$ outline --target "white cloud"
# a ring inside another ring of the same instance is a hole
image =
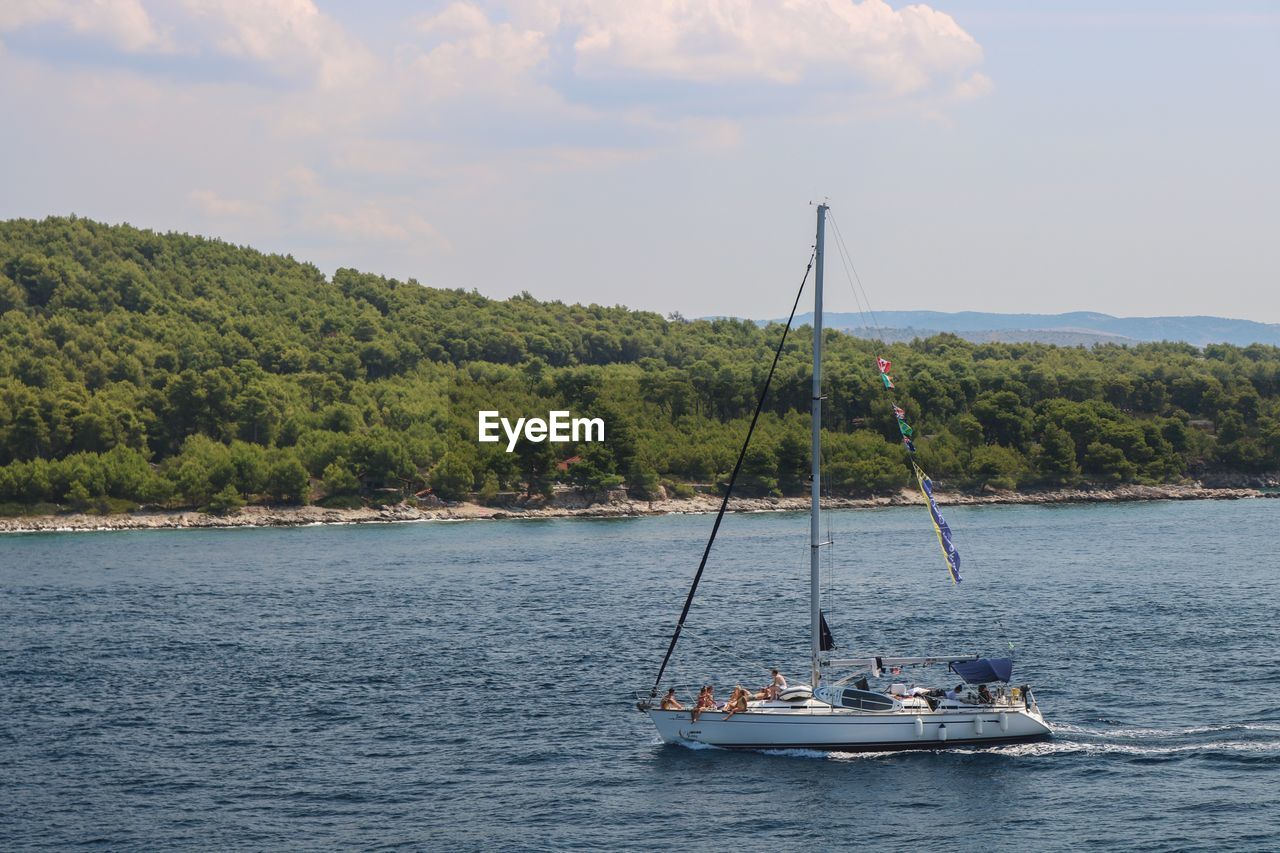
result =
[[[0,0],[0,109],[25,116],[28,137],[55,141],[33,150],[39,175],[29,181],[37,210],[11,192],[8,212],[30,214],[62,209],[191,230],[346,263],[377,256],[373,267],[414,273],[463,245],[481,207],[511,221],[542,216],[532,199],[579,182],[592,197],[624,184],[628,174],[659,176],[674,162],[697,184],[714,157],[738,154],[766,120],[777,126],[809,119],[848,122],[854,98],[873,101],[858,114],[898,109],[931,117],[953,102],[982,95],[991,84],[980,72],[982,49],[948,16],[919,5],[895,10],[879,0],[652,0],[484,0],[442,3],[393,29],[344,26],[352,12],[315,0]],[[98,46],[72,62],[58,36]],[[0,155],[26,144],[12,139]],[[27,29],[35,38],[9,38]]]
[[[324,88],[363,82],[374,66],[371,54],[330,17],[322,13],[311,0],[175,0],[168,2],[133,0],[8,0],[0,6],[0,34],[41,26],[59,28],[79,37],[101,42],[124,55],[159,53],[170,54],[171,70],[205,57],[218,57],[258,68],[277,78],[313,82]]]
[[[116,48],[129,53],[169,49],[168,41],[158,30],[140,0],[6,0],[0,7],[0,34],[32,26],[47,25],[62,26],[78,36],[101,39]]]
[[[193,38],[198,34],[198,44],[219,54],[248,61],[287,77],[313,77],[324,89],[359,81],[374,70],[370,52],[349,36],[338,22],[321,12],[311,0],[182,0],[181,7],[189,17]]]
[[[365,194],[335,187],[314,170],[302,165],[295,165],[263,183],[251,197],[231,197],[217,190],[202,187],[187,194],[189,204],[207,219],[223,228],[232,228],[266,235],[303,230],[314,240],[320,240],[333,246],[406,245],[429,252],[449,251],[449,242],[436,227],[415,209],[413,199],[393,194],[373,201]]]
[[[548,77],[549,61],[557,51],[570,59],[570,75],[584,81],[662,81],[707,86],[761,83],[787,87],[810,84],[825,90],[848,88],[894,97],[932,90],[961,98],[981,95],[985,78],[975,74],[983,59],[982,47],[951,17],[925,5],[912,5],[896,10],[881,0],[712,0],[496,0],[487,10],[476,3],[456,2],[420,20],[418,30],[431,42],[414,62],[415,71],[429,79],[436,94],[522,89]]]
[[[479,7],[458,1],[439,13],[419,20],[417,30],[429,41],[429,46],[411,60],[412,70],[426,80],[432,95],[451,95],[480,90],[512,96],[529,85],[529,79],[547,58],[546,34],[532,29],[518,29],[508,22],[492,22]]]
[[[958,99],[967,100],[983,97],[993,89],[993,82],[988,76],[980,72],[974,72],[970,76],[958,80],[952,88],[952,92]]]
[[[982,62],[981,46],[948,15],[919,4],[895,10],[882,0],[664,0],[640,3],[629,0],[543,0],[529,16],[545,26],[574,32],[575,72],[590,77],[646,75],[695,83],[763,81],[790,86],[811,81],[855,83],[877,87],[894,94],[909,93],[965,74]]]
[[[12,0],[0,6],[0,33],[51,24],[112,46],[123,54],[166,52],[166,62],[142,70],[124,61],[120,66],[156,77],[172,71],[180,85],[195,79],[218,85],[253,80],[228,71],[238,63],[271,80],[287,80],[299,94],[275,106],[279,130],[296,136],[317,135],[345,123],[350,130],[370,121],[447,126],[458,103],[491,124],[514,118],[512,141],[535,115],[572,133],[576,124],[600,136],[600,121],[650,130],[666,115],[669,130],[687,118],[733,120],[747,102],[755,112],[773,103],[794,113],[840,93],[894,100],[924,92],[944,101],[977,98],[991,88],[981,71],[982,49],[950,16],[919,4],[895,10],[881,0],[560,0],[489,0],[488,5],[456,1],[409,21],[390,43],[369,47],[309,0]],[[577,140],[556,139],[544,144],[578,146]],[[208,57],[230,65],[207,64]]]
[[[245,200],[228,198],[211,189],[203,188],[190,191],[187,196],[197,209],[215,221],[238,220],[262,220],[267,218],[267,210],[263,205]]]
[[[348,209],[323,212],[312,215],[309,220],[319,231],[343,243],[362,243],[370,241],[395,244],[427,244],[421,248],[437,251],[448,251],[450,247],[448,242],[433,225],[420,215],[403,210],[393,210],[380,204],[366,203]]]

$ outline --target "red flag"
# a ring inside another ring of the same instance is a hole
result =
[[[878,368],[881,373],[888,373],[891,367],[891,362],[881,357],[876,358]]]

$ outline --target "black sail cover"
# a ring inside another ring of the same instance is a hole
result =
[[[836,649],[833,636],[825,619],[825,615],[820,610],[820,650],[825,652]]]

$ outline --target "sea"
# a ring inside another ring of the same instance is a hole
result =
[[[1039,744],[904,753],[735,752],[664,745],[633,702],[649,691],[711,526],[711,516],[445,522],[300,528],[19,534],[0,537],[0,849],[205,850],[532,850],[929,848],[955,850],[1280,850],[1280,561],[1276,547],[1280,500],[955,507],[945,510],[962,554],[963,584],[952,585],[923,506],[831,512],[822,592],[824,609],[842,655],[984,654],[1014,657],[1014,683],[1031,685],[1054,736]],[[771,666],[804,681],[808,646],[808,518],[801,513],[728,515],[665,681],[688,699],[699,683],[761,687]],[[908,670],[892,680],[946,686],[946,668]]]

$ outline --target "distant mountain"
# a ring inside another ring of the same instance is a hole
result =
[[[866,337],[881,337],[896,341],[950,332],[975,342],[1038,342],[1072,346],[1105,343],[1129,344],[1156,341],[1180,341],[1200,346],[1212,343],[1227,343],[1242,346],[1257,343],[1280,346],[1280,325],[1208,316],[1158,317],[1119,317],[1093,312],[1075,312],[1059,314],[1008,314],[977,312],[884,311],[876,313],[874,320],[879,332],[868,328],[868,317],[858,313],[829,312],[824,315],[825,325]],[[797,316],[797,323],[812,322],[812,313]]]
[[[1040,343],[1066,347],[1083,346],[1088,347],[1107,343],[1129,345],[1140,343],[1138,339],[1115,335],[1110,335],[1074,330],[1032,329],[957,331],[943,329],[899,328],[868,328],[864,326],[851,327],[836,325],[836,328],[861,338],[882,340],[891,343],[907,342],[949,332],[974,343],[998,342],[1009,343]]]

